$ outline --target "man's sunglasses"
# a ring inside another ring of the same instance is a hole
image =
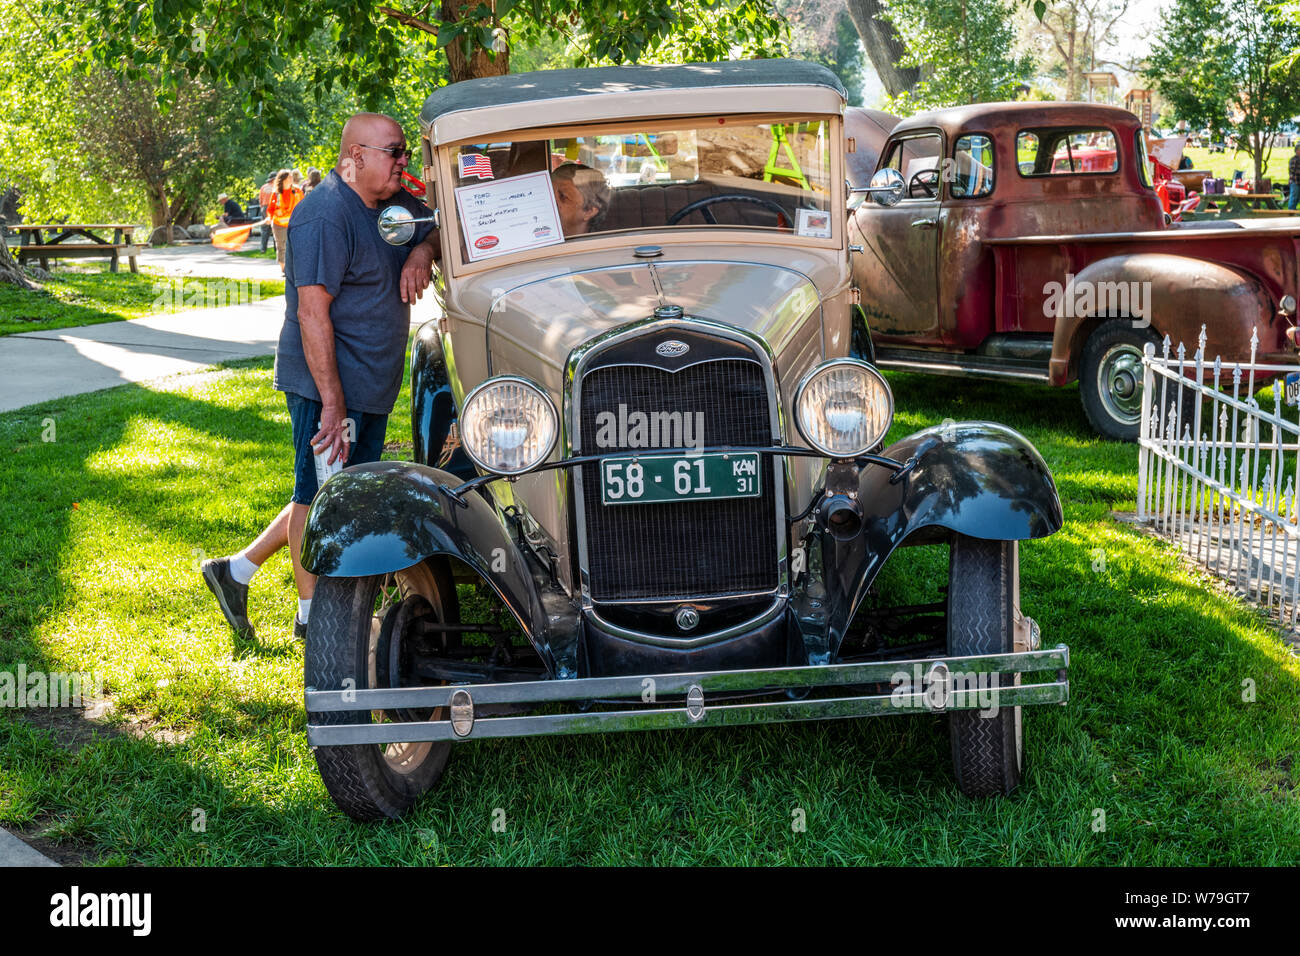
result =
[[[368,148],[383,151],[389,153],[394,160],[410,159],[413,155],[413,150],[408,147],[388,146],[373,146],[365,144],[358,144],[364,148]]]

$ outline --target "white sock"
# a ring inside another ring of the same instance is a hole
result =
[[[239,584],[247,585],[261,566],[253,562],[242,551],[230,558],[229,570],[233,579]]]
[[[297,618],[299,623],[306,623],[309,613],[311,603],[311,599],[299,599],[298,604],[298,616]]]

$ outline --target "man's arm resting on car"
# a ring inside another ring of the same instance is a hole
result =
[[[349,453],[348,433],[345,429],[346,405],[338,373],[330,308],[333,298],[321,284],[298,287],[299,304],[298,316],[306,361],[322,401],[320,428],[312,439],[313,448],[319,453],[330,451],[328,464],[340,458],[346,460]]]
[[[435,260],[440,259],[440,231],[434,228],[425,240],[411,250],[401,272],[400,285],[401,296],[404,303],[411,304],[417,301],[430,283],[432,266]]]

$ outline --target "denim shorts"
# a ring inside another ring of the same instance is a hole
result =
[[[292,392],[285,392],[291,420],[294,454],[294,486],[292,502],[309,506],[317,491],[318,486],[311,440],[318,430],[323,404]],[[377,461],[381,459],[388,416],[383,414],[363,413],[348,410],[345,415],[355,423],[354,439],[346,465],[353,465]]]

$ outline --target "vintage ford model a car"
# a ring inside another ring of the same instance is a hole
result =
[[[1011,792],[1023,772],[1022,706],[1067,700],[1067,648],[1041,648],[1036,625],[1020,613],[1017,542],[1053,534],[1063,521],[1053,481],[1038,452],[1017,432],[989,422],[946,422],[882,447],[894,405],[883,376],[852,354],[842,87],[824,68],[792,60],[546,71],[471,81],[438,89],[421,113],[423,173],[442,221],[441,316],[419,328],[412,352],[413,462],[387,461],[345,469],[325,483],[310,509],[303,564],[319,576],[304,656],[309,741],[332,799],[358,820],[400,815],[441,776],[452,744],[481,738],[725,725],[947,710],[958,786],[970,796]],[[949,549],[946,596],[922,605],[880,608],[868,589],[897,547],[925,543]],[[410,241],[410,214],[398,208],[380,215],[380,229],[392,243]],[[494,609],[464,620],[461,605]],[[878,190],[885,199],[903,193],[892,181]]]

